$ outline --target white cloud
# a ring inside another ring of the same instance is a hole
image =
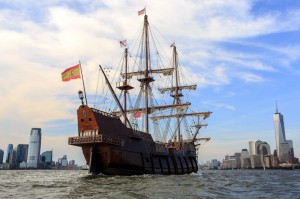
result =
[[[145,1],[127,1],[109,0],[89,3],[85,1],[79,1],[79,6],[74,6],[72,1],[59,2],[10,1],[11,8],[4,8],[0,10],[0,52],[1,56],[0,65],[0,85],[1,100],[0,118],[2,130],[0,136],[5,137],[5,141],[1,139],[0,148],[4,148],[9,143],[15,141],[22,143],[29,138],[29,132],[31,127],[39,127],[47,129],[49,134],[56,134],[61,124],[51,126],[51,122],[66,120],[65,125],[72,129],[76,129],[76,108],[80,103],[76,92],[83,87],[79,79],[64,83],[60,79],[60,73],[66,68],[76,64],[81,60],[88,94],[93,93],[97,85],[98,63],[107,66],[117,66],[122,50],[118,48],[118,40],[125,39],[133,43],[129,38],[133,38],[142,22],[142,17],[137,17],[137,11],[143,8]],[[265,78],[258,73],[262,71],[269,72],[277,71],[274,67],[262,61],[261,55],[242,53],[227,50],[219,45],[219,41],[251,37],[276,32],[298,29],[300,25],[296,17],[300,14],[296,10],[287,14],[275,13],[256,16],[251,12],[252,1],[210,0],[203,1],[151,1],[147,6],[147,12],[150,20],[160,32],[167,35],[170,41],[176,40],[183,55],[182,64],[187,67],[182,70],[191,83],[197,83],[201,86],[219,86],[231,84],[233,78],[240,78],[247,82],[262,82]],[[55,146],[55,139],[50,136],[45,136],[45,148],[57,148],[59,155],[64,154],[64,144],[68,145],[64,137],[77,132],[60,132],[64,135],[59,138],[59,146]],[[283,48],[273,48],[286,56],[286,63],[300,58],[298,47],[291,49],[287,46]],[[210,103],[215,107],[236,110],[235,106],[221,103]],[[72,153],[67,147],[66,153]]]
[[[238,77],[242,79],[246,82],[261,82],[265,80],[261,77],[257,75],[250,73],[240,73],[239,72]]]

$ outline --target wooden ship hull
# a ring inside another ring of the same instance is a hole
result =
[[[111,175],[130,175],[153,174],[186,174],[198,171],[196,155],[196,151],[193,141],[182,142],[181,150],[172,143],[165,143],[155,142],[150,134],[128,128],[121,122],[120,118],[114,115],[94,109],[90,108],[86,105],[81,105],[77,111],[78,119],[78,137],[69,137],[68,141],[70,145],[78,146],[82,148],[83,154],[90,168],[90,172],[94,174],[101,173]]]

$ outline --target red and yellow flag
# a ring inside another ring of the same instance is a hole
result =
[[[62,79],[62,81],[68,81],[72,79],[75,79],[80,78],[80,64],[78,64],[74,66],[67,69],[63,72],[61,73]]]

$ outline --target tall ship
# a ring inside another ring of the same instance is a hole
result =
[[[148,17],[145,13],[141,34],[140,32],[139,42],[136,42],[137,54],[132,54],[123,42],[119,43],[125,47],[119,81],[114,89],[104,69],[99,64],[99,70],[103,75],[111,97],[115,103],[117,108],[110,110],[89,107],[84,101],[83,91],[79,91],[79,96],[81,103],[77,111],[78,129],[78,136],[68,138],[69,145],[81,147],[86,161],[89,166],[89,172],[93,174],[122,175],[163,174],[167,175],[176,174],[187,174],[198,171],[197,154],[197,148],[203,141],[207,141],[211,138],[198,138],[200,128],[207,125],[202,122],[210,116],[211,112],[194,112],[190,110],[191,103],[183,100],[184,92],[196,90],[196,84],[187,85],[181,83],[179,62],[175,42],[171,46],[171,52],[168,67],[160,63],[159,52],[156,47],[151,48],[153,35],[148,21]],[[129,59],[134,59],[132,67],[129,63]],[[157,79],[168,79],[163,82]],[[156,99],[155,95],[163,96]],[[150,54],[155,49],[155,55]]]

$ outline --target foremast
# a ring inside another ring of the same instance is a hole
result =
[[[125,62],[124,77],[124,81],[120,82],[118,86],[117,84],[117,88],[121,90],[122,91],[124,95],[123,108],[124,109],[123,116],[125,127],[127,124],[127,119],[128,121],[127,114],[127,95],[129,90],[133,89],[133,87],[132,86],[128,84],[128,79],[127,75],[128,71],[128,48],[125,48],[124,55]]]
[[[159,90],[161,93],[170,92],[170,96],[174,98],[175,103],[174,104],[174,108],[175,108],[182,104],[181,97],[183,97],[182,90],[195,90],[197,86],[196,84],[192,85],[188,85],[182,86],[180,84],[179,72],[178,55],[175,43],[170,47],[173,47],[173,56],[172,60],[173,64],[172,64],[175,71],[174,79],[175,83],[174,82],[175,86],[166,88],[160,88]],[[154,116],[150,119],[157,120],[171,118],[176,118],[177,137],[178,138],[174,140],[177,141],[177,142],[180,147],[182,142],[183,142],[180,128],[181,118],[191,116],[196,116],[198,117],[198,123],[196,126],[196,132],[193,136],[192,142],[193,140],[193,142],[197,140],[197,138],[196,137],[202,125],[203,126],[207,126],[207,124],[203,125],[199,123],[200,122],[199,118],[202,117],[205,119],[210,116],[211,112],[201,112],[187,113],[183,113],[183,109],[179,109],[177,108],[176,114],[160,116]]]

